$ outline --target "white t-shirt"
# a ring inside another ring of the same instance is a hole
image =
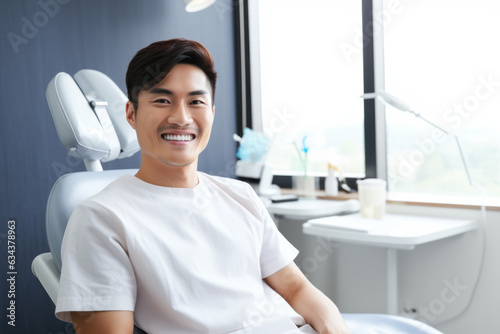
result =
[[[305,323],[262,279],[276,272],[293,261],[298,252],[279,232],[263,204],[248,184],[239,181],[212,176],[199,172],[199,184],[194,188],[171,188],[152,185],[130,175],[122,176],[96,195],[80,204],[75,210],[67,226],[62,247],[62,269],[56,311],[56,316],[63,321],[71,321],[70,311],[133,310],[135,323],[149,334],[162,333],[227,333],[241,331],[285,316],[299,326]]]

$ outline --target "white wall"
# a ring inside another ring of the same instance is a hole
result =
[[[500,323],[496,317],[496,301],[500,299],[500,222],[500,211],[488,211],[486,215],[486,248],[483,271],[475,293],[473,292],[481,261],[482,233],[478,230],[447,239],[418,246],[413,250],[398,250],[399,312],[427,323],[446,333],[460,334],[479,333],[500,333]],[[386,254],[384,249],[372,247],[334,243],[327,240],[301,234],[301,222],[292,220],[279,219],[279,226],[282,233],[303,253],[295,260],[312,282],[333,300],[344,313],[384,313],[386,309]],[[442,217],[471,218],[481,220],[480,210],[473,210],[397,205],[388,205],[389,212]],[[418,312],[414,314],[405,313],[404,309],[414,309]]]

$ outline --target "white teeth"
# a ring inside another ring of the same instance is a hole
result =
[[[162,137],[164,139],[172,141],[190,141],[194,139],[194,135],[190,134],[175,135],[173,134],[163,134]]]

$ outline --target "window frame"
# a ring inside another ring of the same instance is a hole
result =
[[[258,1],[238,0],[234,16],[236,68],[238,87],[238,118],[237,131],[241,137],[246,126],[257,131],[262,130],[262,119],[252,112],[252,105],[259,105],[261,101],[259,86],[260,78],[259,68],[252,68],[252,64],[259,66],[259,49],[258,30],[249,30],[251,25],[249,12],[258,13]],[[364,177],[347,177],[347,182],[350,187],[357,190],[356,180],[364,178],[378,178],[387,179],[386,155],[385,108],[383,104],[372,99],[364,101],[364,137],[365,171]],[[373,92],[377,89],[384,89],[383,68],[383,42],[381,26],[374,25],[374,13],[382,14],[383,0],[362,0],[362,7],[363,47],[363,85],[365,93]],[[292,188],[292,176],[275,175],[273,182],[282,187]],[[324,177],[319,177],[320,189],[324,189]],[[380,71],[374,73],[378,65]],[[378,33],[379,37],[373,38]]]

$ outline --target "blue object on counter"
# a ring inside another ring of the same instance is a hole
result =
[[[267,150],[270,139],[261,133],[258,133],[249,128],[245,128],[243,134],[242,140],[240,143],[236,156],[240,159],[246,161],[259,162],[262,158]]]

